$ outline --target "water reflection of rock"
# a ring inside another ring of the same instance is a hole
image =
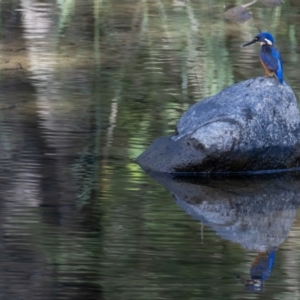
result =
[[[289,176],[284,178],[254,179],[234,179],[210,180],[196,179],[192,180],[182,179],[173,179],[169,177],[156,177],[156,180],[165,186],[173,195],[178,205],[185,211],[196,219],[209,226],[219,235],[223,238],[240,244],[244,248],[256,251],[266,251],[278,246],[285,240],[288,235],[294,221],[295,214],[300,202],[299,198],[300,190],[299,179]]]

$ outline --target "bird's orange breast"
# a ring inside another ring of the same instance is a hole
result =
[[[261,59],[260,57],[260,61],[262,65],[266,72],[266,74],[269,74],[274,72],[270,70],[269,70],[265,64]]]

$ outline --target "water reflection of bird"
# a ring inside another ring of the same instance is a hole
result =
[[[275,258],[275,254],[276,250],[274,249],[268,252],[259,252],[252,264],[250,270],[251,280],[242,280],[242,282],[247,289],[249,290],[258,292],[263,290],[263,286],[264,282],[270,275],[274,265]]]
[[[266,72],[266,76],[268,77],[270,75],[275,76],[282,85],[283,81],[283,65],[281,56],[279,52],[274,46],[274,40],[273,35],[267,32],[263,32],[259,34],[253,39],[253,40],[242,45],[243,47],[247,46],[256,42],[258,42],[261,44],[260,55],[260,60]]]

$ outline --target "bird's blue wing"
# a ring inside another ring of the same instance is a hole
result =
[[[264,50],[260,52],[260,57],[262,61],[268,69],[272,72],[274,72],[280,83],[283,83],[283,68],[282,59],[280,54],[278,50],[274,47],[269,47],[261,50]]]
[[[281,56],[279,52],[276,48],[272,48],[272,53],[273,57],[275,57],[277,59],[278,63],[278,67],[276,71],[275,72],[276,76],[278,80],[282,85],[283,81],[283,65]]]
[[[260,53],[260,57],[262,61],[268,69],[269,70],[272,72],[276,72],[278,68],[278,63],[279,59],[278,58],[273,56],[272,49],[268,50],[270,51],[261,51]]]

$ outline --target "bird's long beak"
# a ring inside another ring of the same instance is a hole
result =
[[[244,47],[252,44],[256,42],[257,42],[258,39],[256,38],[254,39],[253,40],[242,45],[242,47]]]

